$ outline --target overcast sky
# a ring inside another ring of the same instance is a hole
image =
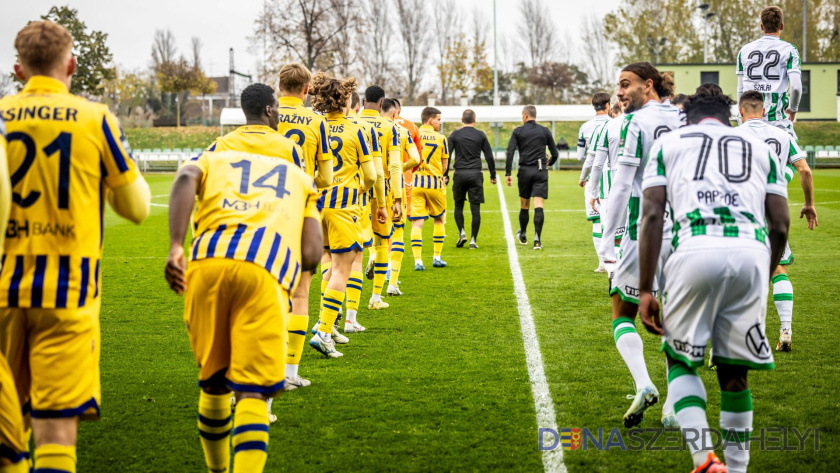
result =
[[[79,11],[79,15],[89,28],[105,32],[116,64],[130,70],[148,68],[155,29],[172,29],[180,52],[189,55],[190,37],[197,36],[203,41],[202,62],[210,75],[226,75],[228,68],[228,49],[234,47],[237,71],[249,73],[256,69],[257,57],[247,52],[248,38],[252,33],[254,21],[262,5],[262,0],[142,0],[133,2],[94,0],[71,0],[54,4],[68,4]],[[46,14],[54,3],[48,0],[7,0],[0,16],[0,71],[11,71],[15,60],[13,44],[16,33],[29,21]],[[560,36],[576,37],[580,24],[586,15],[594,13],[601,17],[619,5],[619,0],[602,0],[587,2],[576,0],[546,0]],[[515,42],[519,0],[497,0],[497,24],[500,36],[506,35],[510,42]],[[487,12],[488,24],[492,29],[492,10],[489,0],[458,0],[461,10],[471,12],[478,7]],[[487,37],[492,38],[490,29]]]

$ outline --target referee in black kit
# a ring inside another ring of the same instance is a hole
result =
[[[475,128],[475,111],[468,109],[463,112],[462,119],[463,127],[453,132],[448,139],[448,145],[454,160],[453,196],[455,205],[455,219],[459,232],[457,247],[463,247],[467,240],[465,229],[463,210],[465,199],[469,197],[470,207],[472,218],[470,249],[478,249],[477,238],[479,231],[481,219],[480,214],[480,205],[484,202],[483,177],[481,159],[482,151],[488,166],[491,178],[491,183],[495,185],[497,181],[493,153],[485,133]]]
[[[534,216],[535,233],[534,250],[542,250],[540,238],[544,220],[543,208],[544,200],[548,198],[548,167],[552,165],[557,161],[559,154],[551,133],[549,129],[536,123],[536,106],[528,105],[523,108],[522,117],[523,125],[514,129],[507,148],[506,163],[506,182],[508,186],[512,185],[511,171],[514,154],[518,149],[519,155],[519,171],[517,176],[521,208],[519,217],[520,229],[515,236],[522,245],[527,244],[527,237],[526,233],[529,217],[530,199],[533,198],[535,211]],[[546,160],[546,147],[548,147],[551,156],[550,160]]]

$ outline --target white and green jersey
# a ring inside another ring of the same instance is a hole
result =
[[[672,105],[664,104],[651,100],[640,109],[624,117],[619,140],[619,149],[617,165],[624,165],[636,167],[627,208],[626,233],[631,240],[637,240],[642,206],[642,183],[645,167],[649,158],[649,154],[655,140],[661,136],[679,128],[681,124],[678,109]],[[663,236],[670,235],[672,223],[670,218],[666,218],[664,227]]]
[[[793,177],[794,173],[793,163],[807,157],[807,155],[793,138],[786,132],[759,119],[750,119],[738,127],[750,131],[766,143],[777,157],[780,165],[784,172],[786,182],[789,183]]]
[[[741,48],[738,55],[736,73],[741,79],[744,91],[756,90],[764,95],[765,121],[771,121],[786,120],[785,110],[789,107],[788,90],[789,86],[789,74],[801,74],[801,60],[796,47],[774,35],[764,35],[763,37],[748,44]]]
[[[621,114],[602,125],[596,140],[590,148],[588,153],[592,155],[592,167],[599,166],[601,170],[598,180],[590,180],[589,191],[592,195],[598,195],[600,199],[608,198],[611,185],[612,170],[613,164],[617,158],[619,147],[619,139],[624,117]]]
[[[710,245],[728,246],[726,238],[747,238],[768,245],[765,221],[765,200],[768,193],[787,197],[786,185],[781,167],[775,155],[760,137],[740,128],[732,128],[714,119],[704,119],[700,124],[686,126],[658,140],[654,145],[645,168],[643,189],[664,185],[667,190],[667,200],[675,221],[673,230],[672,247],[677,252],[680,242],[699,235],[722,237],[718,240],[708,240]]]
[[[604,123],[610,120],[609,114],[600,114],[582,124],[579,130],[577,148],[577,157],[579,161],[584,161],[586,158],[586,151],[590,143],[594,131]]]

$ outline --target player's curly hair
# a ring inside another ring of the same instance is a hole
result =
[[[661,79],[660,84],[656,91],[660,98],[663,99],[673,96],[675,87],[674,76],[673,72],[663,72],[661,75]]]
[[[697,89],[695,94],[688,97],[683,106],[689,124],[695,124],[706,118],[714,118],[727,125],[730,125],[731,111],[731,106],[736,103],[728,96],[724,94],[718,88],[701,86]]]
[[[318,72],[312,80],[309,93],[312,97],[312,106],[314,110],[323,114],[342,111],[346,107],[351,96],[357,87],[357,81],[354,77],[340,79],[331,77],[323,72]]]

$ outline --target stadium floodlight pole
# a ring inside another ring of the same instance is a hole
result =
[[[496,0],[493,0],[493,17],[494,49],[494,93],[493,102],[494,106],[500,106],[500,101],[498,87],[498,60],[497,39],[496,16]]]
[[[704,21],[704,53],[703,62],[706,63],[708,62],[708,20],[712,17],[716,15],[716,12],[708,12],[710,5],[707,3],[702,3],[697,8],[701,10],[703,13],[702,17]]]
[[[807,62],[807,0],[803,0],[803,12],[802,25],[803,29],[802,50],[802,62]]]

